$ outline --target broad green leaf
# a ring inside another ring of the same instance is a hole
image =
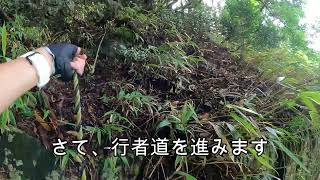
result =
[[[320,105],[320,92],[316,91],[305,91],[301,93],[300,92],[299,96],[301,99],[301,100],[311,111],[318,112],[318,109],[315,104]]]
[[[313,100],[313,101],[319,105],[320,105],[320,91],[304,91],[300,93],[300,97],[308,97]]]
[[[267,168],[275,171],[275,170],[269,163],[270,158],[264,154],[263,154],[260,156],[258,156],[256,151],[253,149],[249,147],[247,149],[253,156],[254,154],[254,156],[261,164]]]
[[[256,129],[251,123],[239,116],[233,112],[231,112],[231,117],[238,122],[250,133],[254,134],[258,136],[258,133]]]
[[[119,27],[115,29],[115,33],[119,35],[120,35],[123,40],[132,41],[136,39],[136,33],[130,29],[125,27]],[[126,48],[123,44],[122,46],[126,49]]]
[[[311,98],[305,97],[301,97],[301,101],[312,111],[317,111],[317,109],[313,102],[309,99]]]
[[[315,128],[319,128],[320,126],[320,114],[319,113],[314,111],[311,111],[309,112],[313,127]]]

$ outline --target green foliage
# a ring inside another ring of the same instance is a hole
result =
[[[101,176],[99,176],[103,179],[118,179],[120,175],[121,171],[121,166],[129,166],[128,160],[126,157],[110,156],[103,160],[103,167],[101,172]]]
[[[54,0],[42,1],[30,1],[27,3],[23,0],[16,0],[14,1],[1,1],[0,4],[2,9],[6,12],[13,15],[22,15],[32,20],[31,24],[37,26],[41,26],[47,23],[51,24],[50,25],[54,24],[58,22],[63,26],[61,19],[64,19],[64,15],[73,10],[75,7],[76,2],[81,2],[76,0],[74,1],[58,1]]]
[[[115,35],[119,36],[124,40],[130,42],[134,42],[136,40],[138,41],[140,38],[140,36],[136,33],[130,29],[125,27],[118,27],[117,29],[116,27],[114,31]]]
[[[142,109],[145,108],[152,114],[153,114],[155,104],[154,101],[155,100],[153,97],[144,95],[141,93],[137,91],[134,91],[130,93],[126,93],[125,91],[121,89],[116,98],[120,103],[120,104],[122,107],[122,112],[125,112],[123,113],[127,114],[130,112],[137,116],[139,112],[141,112]]]
[[[61,170],[65,170],[68,164],[68,163],[73,162],[72,160],[74,160],[74,162],[80,163],[81,164],[83,160],[83,159],[78,153],[73,150],[69,149],[65,150],[66,154],[60,158],[60,166]]]
[[[260,163],[265,167],[271,170],[275,171],[275,170],[269,162],[270,160],[270,158],[264,154],[260,156],[258,156],[256,151],[253,149],[249,147],[247,149],[259,162]]]
[[[6,127],[10,124],[16,126],[16,119],[14,114],[14,110],[20,113],[25,117],[30,117],[34,114],[33,113],[30,107],[35,107],[35,105],[37,101],[35,97],[34,97],[32,93],[28,92],[25,96],[20,97],[7,109],[2,113],[0,115],[0,128],[2,133],[9,128]],[[4,59],[4,61],[8,61],[10,60],[9,55],[17,55],[15,54],[20,52],[16,49],[17,43],[18,43],[22,40],[20,36],[23,34],[17,32],[21,32],[21,29],[19,29],[19,25],[17,25],[17,21],[18,23],[20,16],[19,18],[18,16],[16,21],[12,23],[7,23],[7,25],[4,23],[2,27],[0,28],[1,40],[1,50],[0,57]],[[7,32],[9,31],[10,33]]]
[[[1,29],[1,39],[2,55],[0,56],[4,57],[6,56],[7,42],[7,32],[5,23],[4,23]]]
[[[160,46],[155,46],[149,45],[146,47],[142,46],[138,46],[130,48],[122,48],[120,53],[125,59],[125,63],[129,63],[130,69],[129,73],[136,79],[143,81],[148,78],[155,78],[163,80],[170,81],[173,86],[171,89],[173,91],[178,92],[184,89],[187,89],[189,84],[188,78],[198,64],[206,61],[202,56],[196,54],[192,54],[187,51],[197,51],[198,47],[197,44],[190,39],[188,41],[184,42],[170,42],[164,43]]]
[[[176,72],[181,71],[191,71],[192,68],[200,62],[205,61],[202,57],[194,55],[187,55],[187,53],[182,49],[189,46],[196,48],[198,47],[192,42],[186,43],[181,43],[174,42],[170,43],[165,43],[159,47],[149,46],[146,48],[139,47],[134,49],[130,49],[124,53],[128,60],[129,58],[134,61],[139,61],[143,63],[146,69],[150,68],[157,72],[162,72],[157,69],[164,66],[168,66],[168,71],[172,70]]]
[[[232,126],[228,123],[228,128],[230,129],[230,133],[235,134],[235,131],[243,137],[251,137],[255,136],[260,137],[269,137],[268,140],[274,149],[267,148],[262,156],[257,156],[254,150],[247,148],[250,153],[267,169],[274,170],[273,166],[274,160],[270,158],[273,157],[271,153],[277,149],[285,154],[290,158],[289,162],[293,161],[294,163],[298,164],[307,176],[309,176],[311,171],[304,161],[308,159],[310,155],[304,156],[302,160],[298,157],[305,150],[298,148],[300,144],[304,144],[304,138],[307,138],[311,134],[317,136],[319,129],[319,117],[318,106],[320,105],[319,100],[319,92],[302,90],[297,96],[297,101],[291,100],[289,101],[285,98],[277,101],[284,102],[275,108],[281,109],[285,106],[295,112],[291,114],[287,125],[285,126],[288,131],[279,127],[265,127],[267,132],[262,129],[264,126],[260,122],[266,122],[268,118],[272,119],[274,118],[272,114],[261,114],[255,110],[247,109],[249,108],[233,105],[227,105],[227,107],[233,110],[230,115],[236,121],[246,130],[244,132],[241,128]],[[309,111],[309,117],[303,112],[305,109],[299,103],[299,101],[303,103]],[[295,142],[294,146],[285,147],[285,142]],[[250,163],[243,161],[246,166],[250,167]],[[298,108],[296,107],[302,107],[303,109]],[[312,124],[312,129],[310,126]],[[258,117],[251,116],[253,115]]]
[[[120,20],[121,21],[129,21],[133,22],[136,28],[134,29],[136,32],[143,33],[147,32],[147,31],[151,29],[145,29],[148,28],[153,28],[153,30],[157,30],[158,22],[159,24],[158,17],[154,14],[152,13],[146,14],[143,12],[144,10],[137,6],[134,6],[130,7],[126,7],[122,8],[120,12],[118,13],[116,18]]]
[[[247,113],[255,115],[262,119],[263,118],[261,114],[258,113],[253,110],[243,107],[229,104],[225,106],[227,107],[234,110],[236,112],[231,112],[230,116],[236,121],[240,123],[245,129],[248,133],[252,134],[251,137],[254,136],[260,137],[261,133],[257,124],[252,119],[252,117],[246,115],[245,113]]]
[[[2,134],[5,130],[8,130],[8,127],[7,127],[9,123],[12,123],[14,126],[16,123],[16,121],[13,113],[10,109],[6,109],[5,111],[0,114],[0,129]]]
[[[129,129],[129,127],[120,125],[121,124],[113,123],[108,123],[103,125],[101,126],[103,127],[94,127],[88,126],[84,129],[87,130],[89,133],[90,131],[91,136],[96,135],[96,139],[98,143],[98,145],[101,145],[102,141],[103,138],[106,137],[111,141],[114,134],[121,133],[127,129]]]
[[[271,4],[270,9],[274,10],[268,13],[269,16],[272,16],[272,14],[276,14],[278,15],[273,17],[276,18],[284,25],[281,29],[281,35],[283,39],[289,43],[292,48],[297,49],[306,49],[307,45],[305,34],[305,30],[303,26],[299,24],[301,20],[304,15],[303,8],[302,10],[303,1],[302,0],[299,0],[295,1],[278,1],[280,2],[275,1]]]
[[[117,163],[118,157],[109,157],[105,159],[103,165],[102,173],[101,178],[104,179],[106,178],[111,179],[117,179],[117,178],[119,175],[120,168],[121,167],[117,166]]]
[[[6,59],[6,61],[10,60],[11,59],[7,57],[15,58],[17,56],[22,54],[26,52],[27,50],[26,45],[30,48],[37,47],[41,46],[43,42],[47,41],[48,37],[48,29],[46,28],[41,28],[33,26],[28,26],[25,24],[29,24],[30,21],[28,20],[23,16],[21,16],[17,15],[14,21],[3,24],[3,26],[0,30],[2,39],[1,43],[2,51],[0,55]]]
[[[198,179],[193,176],[189,174],[184,172],[179,171],[177,172],[176,173],[176,174],[182,176],[180,177],[185,177],[186,179],[187,180],[194,180]]]
[[[310,172],[303,163],[303,162],[300,161],[295,155],[295,154],[286,147],[279,141],[275,140],[276,141],[272,141],[284,152],[294,161],[302,168],[307,172],[309,173]]]
[[[175,126],[175,128],[184,132],[186,132],[189,130],[191,121],[194,120],[198,123],[199,123],[199,120],[197,115],[195,111],[195,108],[192,103],[188,102],[185,102],[181,110],[178,110],[173,107],[172,108],[171,114],[169,118],[169,122],[170,120]]]
[[[77,4],[77,2],[73,1],[69,1],[70,5],[70,9],[73,14],[74,12],[74,16],[67,16],[65,17],[65,21],[68,25],[72,25],[72,24],[74,21],[75,20],[79,22],[83,22],[88,23],[93,26],[96,23],[100,21],[104,18],[104,14],[107,13],[108,7],[106,3],[97,2],[93,2],[81,3]]]
[[[216,18],[212,9],[203,3],[199,3],[194,3],[194,5],[187,7],[185,7],[181,9],[178,7],[178,9],[174,11],[166,9],[162,9],[157,12],[162,21],[168,22],[172,22],[174,24],[174,28],[178,30],[182,34],[186,33],[192,37],[193,38],[201,38],[205,37],[207,31],[208,32],[212,32]]]
[[[320,114],[319,110],[320,104],[320,92],[318,91],[302,91],[298,96],[302,102],[306,105],[309,110],[309,113],[310,119],[314,128],[318,130],[320,130]]]
[[[241,1],[233,0],[227,0],[221,16],[221,23],[225,31],[226,37],[241,44],[242,47],[246,44],[252,45],[255,49],[272,48],[277,47],[281,44],[289,44],[292,49],[306,49],[307,45],[305,38],[305,32],[303,27],[299,23],[303,15],[302,5],[301,1],[297,1],[291,2],[283,0],[279,1],[269,1],[245,0]]]
[[[280,76],[288,77],[287,82],[291,84],[297,84],[309,79],[315,78],[318,75],[313,72],[319,67],[319,64],[309,59],[307,55],[302,51],[294,51],[284,47],[283,48],[269,49],[260,52],[254,51],[248,51],[246,58],[246,60],[248,63],[256,65],[268,78],[272,78],[274,79]]]
[[[109,117],[109,122],[118,122],[116,123],[123,121],[125,121],[131,123],[127,118],[122,116],[121,114],[114,111],[109,111],[105,113],[104,116],[105,117]]]

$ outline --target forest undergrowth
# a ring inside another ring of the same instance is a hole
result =
[[[82,147],[86,155],[78,154],[76,145],[67,146],[66,155],[57,158],[57,167],[61,170],[58,177],[90,179],[233,179],[315,178],[319,174],[314,168],[319,158],[317,154],[318,140],[320,93],[314,89],[310,90],[306,88],[306,83],[314,83],[314,77],[302,83],[297,80],[283,81],[277,77],[272,76],[274,71],[265,73],[260,67],[274,66],[275,60],[261,65],[258,61],[268,55],[249,50],[247,61],[243,59],[232,43],[221,42],[214,38],[223,36],[210,26],[214,21],[214,16],[207,16],[207,8],[204,4],[189,9],[189,13],[169,9],[160,3],[151,9],[132,3],[124,3],[120,6],[103,3],[88,2],[76,4],[70,3],[65,10],[49,4],[40,11],[47,13],[45,17],[37,16],[38,12],[26,11],[23,4],[18,16],[9,4],[5,3],[2,31],[2,57],[14,57],[36,47],[52,42],[70,42],[82,47],[84,52],[89,55],[86,72],[79,80],[82,114],[81,123],[77,125],[74,109],[74,91],[72,83],[65,83],[53,78],[49,85],[40,90],[34,89],[20,98],[1,116],[0,127],[2,133],[15,126],[28,134],[39,139],[45,148],[53,150],[53,144],[59,139],[69,141],[85,139],[89,142]],[[115,138],[132,140],[140,138],[149,139],[165,138],[169,140],[169,156],[150,155],[152,147],[147,148],[148,156],[135,156],[134,150],[128,150],[126,156],[113,156],[113,151],[104,149],[111,145]],[[187,153],[191,153],[190,145],[194,143],[191,139],[205,138],[212,145],[218,137],[225,144],[228,152],[221,156],[210,154],[206,156],[180,156],[175,154],[172,141],[180,139],[188,143]],[[258,156],[252,144],[247,145],[247,153],[236,156],[231,152],[231,141],[240,139],[249,141],[264,139],[268,141],[263,154]],[[3,177],[10,177],[10,171],[3,167]],[[34,16],[41,23],[37,24],[30,18]]]

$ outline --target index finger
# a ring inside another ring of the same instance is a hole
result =
[[[85,60],[87,59],[87,55],[86,54],[82,54],[75,57],[78,57]]]
[[[75,55],[76,56],[80,55],[81,51],[81,49],[82,48],[78,47]]]

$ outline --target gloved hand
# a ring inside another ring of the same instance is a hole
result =
[[[52,53],[54,55],[54,59],[55,75],[61,75],[60,79],[64,81],[70,81],[72,78],[75,69],[78,74],[82,74],[84,70],[86,55],[80,55],[80,53],[81,49],[77,46],[72,44],[66,43],[57,43],[55,44],[51,44],[47,47]]]

